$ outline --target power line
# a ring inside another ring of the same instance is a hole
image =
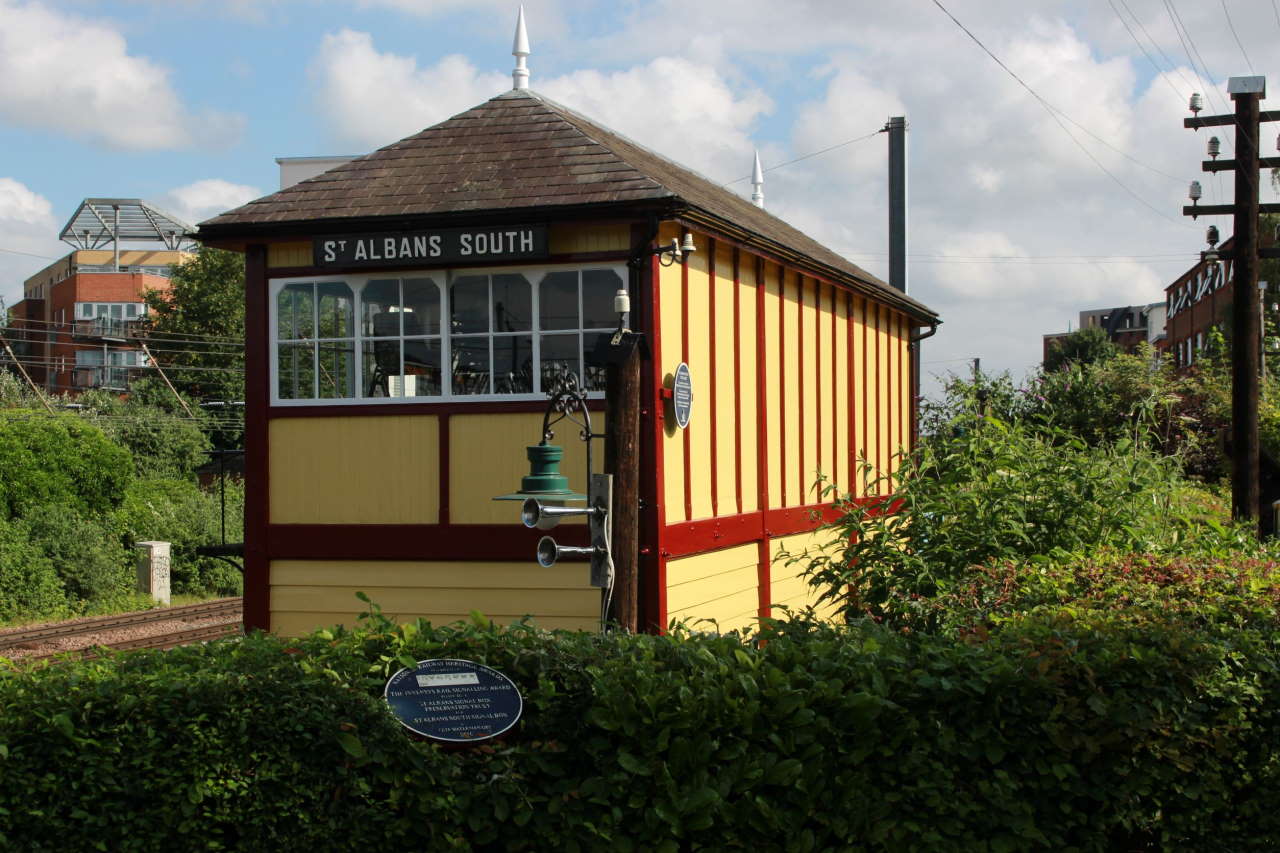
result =
[[[885,132],[883,128],[862,136],[844,141],[820,150],[809,153],[788,161],[771,166],[762,170],[766,173],[801,161],[806,160],[845,146],[866,140]],[[722,184],[726,187],[753,177],[749,174]]]
[[[1186,95],[1179,92],[1165,74],[1163,70],[1141,42],[1115,4],[1115,0],[1107,0],[1113,11],[1135,43],[1143,53],[1156,71],[1158,76],[1163,80],[1180,100],[1185,100]],[[1133,14],[1131,10],[1129,15]]]
[[[40,259],[51,260],[59,260],[57,258],[19,250],[0,247],[0,252],[11,254],[21,255]]]
[[[1226,4],[1226,0],[1221,0],[1223,11],[1230,30],[1242,54],[1245,57],[1246,65],[1252,75],[1254,73],[1252,64],[1235,28]]]
[[[1058,116],[1058,110],[1052,106],[995,55],[938,0],[933,0],[934,4],[942,11],[994,61],[1040,103],[1059,127],[1101,171],[1133,198],[1162,218],[1181,227],[1195,228],[1186,223],[1172,218],[1133,191],[1099,161],[1070,131]]]

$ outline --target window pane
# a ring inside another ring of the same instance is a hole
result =
[[[280,340],[313,338],[313,285],[308,283],[286,285],[279,293],[277,299],[278,328],[277,335]]]
[[[114,304],[110,306],[110,315],[112,319],[123,319],[123,306],[120,304]]]
[[[439,339],[407,339],[404,344],[404,359],[403,396],[440,396],[442,392],[441,379],[441,345]]]
[[[331,342],[319,344],[318,361],[319,397],[324,399],[335,398],[349,398],[355,396],[355,370],[354,347],[351,342]]]
[[[609,269],[583,271],[583,321],[582,328],[615,328],[619,320],[613,309],[613,300],[617,290],[625,288],[623,280],[617,271]]]
[[[404,296],[405,324],[404,335],[432,335],[440,333],[440,317],[441,309],[440,288],[432,278],[406,279],[403,284]]]
[[[607,369],[604,363],[593,358],[593,353],[597,352],[597,347],[607,344],[613,333],[603,332],[599,333],[583,333],[583,347],[585,366],[585,373],[582,377],[587,391],[606,391],[606,383]]]
[[[311,399],[314,394],[314,344],[283,344],[278,347],[277,366],[278,374],[277,395],[280,399]]]
[[[138,304],[131,303],[126,305],[126,318],[133,319],[138,316]]]
[[[455,338],[451,340],[452,358],[452,392],[456,395],[489,394],[490,388],[489,338]]]
[[[531,285],[522,274],[495,274],[493,278],[494,321],[492,328],[494,332],[507,332],[530,331],[532,327],[532,307]]]
[[[451,318],[451,332],[458,333],[488,332],[488,276],[469,275],[456,278],[450,288]]]
[[[578,272],[559,271],[548,273],[540,283],[539,304],[540,328],[544,330],[557,329],[578,329]]]
[[[398,279],[374,280],[367,283],[361,291],[363,333],[367,336],[394,336],[400,334],[400,283]]]
[[[575,334],[542,335],[541,340],[541,387],[544,392],[549,390],[555,377],[564,372],[580,374],[579,349],[579,336]]]
[[[354,333],[354,301],[351,289],[345,282],[325,282],[316,285],[317,295],[319,303],[319,327],[317,337],[337,338],[352,337]]]
[[[365,341],[363,345],[363,362],[362,395],[368,397],[379,397],[396,396],[391,381],[398,378],[400,373],[401,343],[397,338],[388,340]]]
[[[532,335],[494,337],[493,347],[495,386],[495,393],[504,394],[514,394],[533,393],[533,368]]]
[[[109,312],[109,306],[106,304],[96,304],[97,314],[98,317],[107,317]]]

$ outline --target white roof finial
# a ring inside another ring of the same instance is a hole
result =
[[[525,25],[523,5],[520,4],[512,53],[516,58],[516,66],[512,73],[514,90],[521,90],[528,89],[529,70],[526,66],[526,59],[530,54],[528,38]]]
[[[755,153],[752,181],[753,189],[751,199],[752,203],[761,208],[764,208],[764,199],[763,186],[764,180],[762,167],[757,149]]]

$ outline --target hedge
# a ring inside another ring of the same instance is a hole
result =
[[[869,623],[835,628],[801,620],[775,624],[755,640],[678,632],[665,637],[547,633],[526,625],[393,626],[375,614],[359,631],[322,632],[296,642],[262,635],[168,652],[131,653],[92,662],[12,668],[0,677],[0,844],[33,850],[619,850],[1251,850],[1280,845],[1280,656],[1272,629],[1174,625],[1156,630],[1094,616],[1085,622],[1061,612],[1009,622],[983,639],[895,633]],[[485,662],[512,677],[525,697],[524,719],[509,739],[461,752],[409,739],[379,699],[386,675],[417,659],[448,656]]]

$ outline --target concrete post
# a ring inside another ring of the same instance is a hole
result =
[[[138,590],[143,593],[148,594],[155,600],[167,606],[171,603],[170,589],[171,543],[161,541],[144,541],[136,543],[135,547],[144,552],[137,562]]]

